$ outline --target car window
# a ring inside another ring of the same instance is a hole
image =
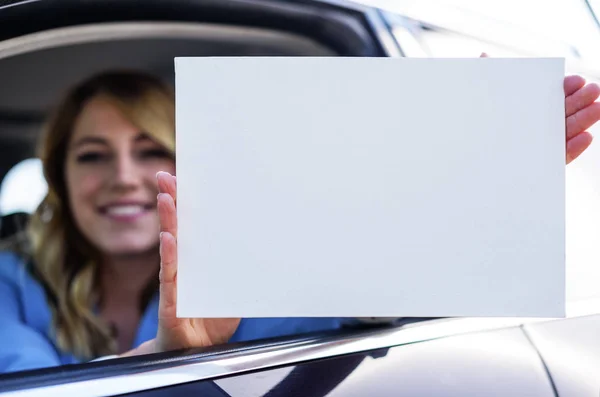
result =
[[[535,42],[535,52],[539,52],[541,47],[547,48],[550,42],[560,43],[574,46],[577,54],[587,61],[597,63],[600,59],[600,53],[597,49],[597,43],[600,38],[600,30],[594,16],[589,10],[587,4],[591,4],[598,13],[600,0],[579,1],[515,0],[491,1],[472,0],[414,1],[380,0],[357,0],[362,3],[379,6],[390,12],[408,16],[413,19],[433,23],[440,22],[455,29],[475,30],[485,35],[498,33],[511,38],[512,42],[520,47],[530,47]],[[492,49],[492,44],[488,47],[486,42],[485,51],[495,54]],[[506,28],[504,32],[498,30]]]
[[[18,212],[33,213],[47,193],[47,185],[43,175],[41,160],[35,158],[31,158],[22,161],[15,165],[6,175],[0,185],[0,215],[6,215]]]
[[[524,56],[524,54],[512,49],[479,40],[466,36],[447,31],[435,29],[421,29],[419,36],[421,43],[428,53],[432,56],[440,58],[449,57],[447,58],[462,57],[472,58],[482,52],[486,52],[496,57],[511,57]]]

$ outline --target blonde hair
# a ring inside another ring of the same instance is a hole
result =
[[[85,104],[92,98],[100,96],[109,101],[134,125],[155,140],[174,156],[175,137],[174,133],[175,115],[173,94],[171,89],[152,76],[130,71],[114,71],[93,76],[70,90],[59,105],[47,124],[40,143],[39,152],[48,186],[47,195],[31,218],[28,229],[32,264],[31,270],[44,286],[52,314],[52,333],[58,347],[65,352],[70,352],[82,360],[116,352],[116,342],[109,326],[98,317],[94,309],[100,299],[97,282],[97,269],[100,254],[77,228],[69,207],[65,176],[65,161],[67,148],[75,122]],[[149,293],[155,293],[157,281],[149,287]]]

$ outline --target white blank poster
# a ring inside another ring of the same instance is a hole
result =
[[[176,58],[176,120],[178,199],[178,317],[242,317],[503,316],[564,317],[565,224],[564,181],[565,163],[564,60],[558,59],[240,58]]]

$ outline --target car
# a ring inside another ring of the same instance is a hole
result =
[[[308,0],[6,0],[0,2],[0,213],[0,236],[7,239],[21,231],[28,216],[46,191],[34,145],[48,110],[67,86],[93,73],[117,67],[144,70],[173,83],[173,58],[177,56],[324,56],[379,57],[478,56],[483,49],[494,56],[559,56],[567,59],[567,71],[579,73],[592,81],[600,81],[596,49],[600,43],[600,27],[593,7],[586,2],[552,5],[547,2],[518,2],[519,9],[507,6],[504,14],[491,15],[480,3],[457,0],[444,2]],[[597,396],[600,392],[600,245],[600,199],[600,145],[594,145],[567,170],[567,317],[559,319],[529,318],[428,318],[362,319],[339,330],[101,361],[0,375],[0,396],[108,396],[117,395],[162,396],[198,395],[209,396],[433,396]]]

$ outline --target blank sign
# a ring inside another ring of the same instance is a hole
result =
[[[463,316],[507,316],[560,317],[564,315],[565,213],[565,166],[564,61],[560,59],[228,58],[175,58],[178,203],[178,317],[278,317]]]

